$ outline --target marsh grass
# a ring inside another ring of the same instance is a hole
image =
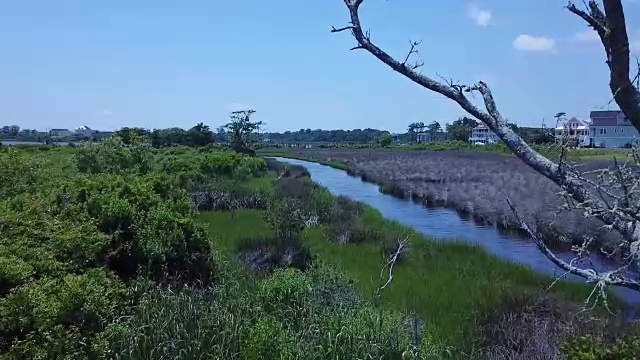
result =
[[[553,279],[536,273],[525,267],[510,263],[489,254],[479,247],[461,243],[433,241],[395,222],[385,219],[374,209],[364,206],[360,218],[365,226],[391,238],[403,238],[410,235],[410,250],[394,270],[394,278],[390,286],[382,292],[381,306],[406,313],[415,312],[423,323],[423,334],[429,334],[440,343],[450,345],[468,353],[480,345],[480,326],[477,319],[480,314],[499,305],[505,296],[538,296],[546,292]],[[326,239],[327,225],[305,229],[304,240],[311,252],[321,260],[353,278],[359,294],[366,300],[373,301],[374,290],[379,286],[379,278],[382,262],[381,243],[369,242],[340,244]],[[230,251],[242,243],[246,237],[257,236],[267,228],[258,211],[241,211],[236,215],[235,222],[231,222],[228,214],[224,212],[202,213],[200,219],[209,223],[209,234],[219,244]],[[589,295],[590,288],[581,284],[560,282],[551,289],[551,293],[570,301],[581,302]]]
[[[425,328],[438,335],[443,342],[465,347],[477,334],[475,317],[481,310],[497,305],[502,297],[515,294],[538,295],[546,292],[553,279],[536,273],[525,267],[510,263],[489,254],[479,247],[455,242],[435,242],[394,222],[386,220],[375,210],[368,208],[363,215],[363,220],[366,225],[384,232],[391,236],[403,238],[410,233],[411,250],[401,264],[396,267],[392,284],[383,293],[382,298],[388,305],[408,311],[415,311],[425,322]],[[319,229],[310,229],[306,235],[312,251],[355,278],[360,292],[365,296],[372,296],[379,283],[378,278],[381,266],[380,248],[378,244],[365,243],[357,245],[351,244],[341,245],[324,241]],[[590,288],[581,284],[562,282],[553,287],[551,291],[573,301],[582,301],[588,296]]]

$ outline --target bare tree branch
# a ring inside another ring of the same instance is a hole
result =
[[[604,12],[600,9],[597,1],[591,0],[588,3],[588,12],[580,9],[570,1],[566,7],[569,11],[583,19],[590,26],[596,30],[607,55],[607,64],[610,70],[610,81],[609,86],[617,104],[629,119],[633,126],[640,131],[640,90],[635,86],[630,78],[630,55],[629,42],[622,0],[603,0]]]
[[[619,286],[638,291],[640,291],[640,282],[635,280],[624,277],[621,273],[626,267],[611,271],[607,271],[600,273],[593,269],[583,269],[566,262],[555,255],[547,246],[544,242],[523,220],[519,218],[517,211],[511,201],[508,198],[507,201],[512,211],[518,220],[522,229],[526,231],[541,252],[556,265],[567,272],[584,278],[591,283],[601,283],[604,285]]]
[[[564,193],[582,208],[588,216],[596,217],[610,228],[614,229],[624,237],[631,248],[640,250],[640,227],[637,220],[619,206],[609,204],[600,197],[593,193],[572,168],[562,161],[555,163],[534,150],[510,128],[499,110],[489,86],[481,81],[471,86],[459,85],[448,82],[442,83],[407,66],[406,61],[399,61],[373,43],[369,34],[363,32],[358,11],[364,0],[343,0],[349,11],[351,25],[340,29],[333,28],[332,32],[350,30],[357,43],[356,48],[364,49],[392,69],[425,88],[438,93],[454,101],[471,115],[485,124],[501,139],[512,152],[526,164],[561,187]],[[582,11],[569,2],[567,9],[582,18],[597,31],[607,51],[611,76],[610,87],[616,101],[635,127],[640,130],[640,95],[629,78],[629,46],[621,0],[604,0],[605,14],[601,11],[595,1],[588,1],[589,12]],[[617,272],[598,273],[590,269],[581,269],[561,261],[539,240],[534,239],[543,253],[553,262],[572,273],[602,285],[613,285],[627,287],[640,291],[638,284],[620,277]],[[464,94],[479,91],[484,103],[484,110],[474,105]],[[563,150],[561,159],[565,157],[567,150]]]

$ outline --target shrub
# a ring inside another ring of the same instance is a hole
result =
[[[236,250],[237,256],[255,272],[269,272],[278,268],[295,268],[301,270],[306,270],[312,262],[312,256],[308,248],[300,241],[283,242],[275,238],[251,238],[240,240]]]
[[[12,357],[27,358],[53,358],[79,356],[93,353],[97,334],[103,330],[108,323],[113,320],[126,304],[127,294],[126,289],[114,277],[99,269],[87,271],[84,275],[67,275],[58,279],[45,279],[29,283],[16,288],[6,297],[0,300],[0,338],[5,340],[4,348]]]
[[[640,336],[627,337],[614,340],[613,342],[607,343],[600,337],[589,335],[586,335],[569,339],[566,343],[562,345],[562,350],[568,360],[632,360],[640,358]]]
[[[301,209],[301,204],[298,200],[290,198],[272,199],[265,214],[265,220],[268,225],[275,235],[277,240],[283,244],[286,244],[298,241],[305,226],[305,217]]]
[[[270,360],[283,359],[294,359],[299,358],[295,353],[295,343],[284,330],[282,323],[269,316],[265,316],[258,319],[256,323],[250,329],[243,347],[241,358],[246,360],[259,359],[266,359]]]
[[[278,269],[269,277],[260,281],[258,285],[258,300],[265,312],[273,316],[280,321],[295,328],[309,315],[308,311],[312,310],[311,305],[313,291],[311,279],[299,270],[290,268]]]
[[[76,156],[78,170],[83,173],[104,173],[102,172],[114,173],[131,172],[144,174],[151,171],[152,161],[152,149],[148,146],[140,144],[126,145],[118,136],[113,136],[98,144],[86,142],[77,147]]]
[[[384,235],[380,230],[367,226],[365,226],[359,218],[351,219],[347,218],[340,221],[332,223],[326,230],[325,235],[330,241],[334,241],[342,244],[353,243],[351,244],[372,243],[379,243],[384,239]]]

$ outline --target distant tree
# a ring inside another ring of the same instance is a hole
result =
[[[441,131],[442,131],[442,128],[438,121],[434,121],[426,127],[430,135],[432,141],[434,141],[436,138],[436,134]]]
[[[387,133],[380,137],[379,143],[381,147],[386,147],[390,146],[393,140],[391,134]]]
[[[259,136],[258,136],[257,132],[262,124],[262,121],[254,122],[251,121],[251,117],[255,112],[255,110],[247,110],[233,111],[229,116],[231,121],[227,124],[225,126],[228,131],[231,148],[235,151],[241,153],[245,153],[254,155]],[[301,128],[301,132],[305,132],[305,130]]]
[[[408,132],[409,138],[411,142],[415,142],[417,139],[417,134],[418,132],[422,132],[425,127],[426,127],[424,123],[422,122],[415,122],[408,125]]]
[[[225,126],[223,125],[224,126],[219,126],[216,130],[216,137],[217,141],[224,143],[228,142],[229,140],[227,130]]]
[[[198,123],[197,125],[187,131],[188,142],[190,146],[199,147],[205,146],[214,142],[215,140],[215,134],[211,131],[209,126],[205,125],[202,123]]]
[[[148,140],[149,135],[149,131],[143,128],[136,127],[132,128],[124,127],[116,131],[114,135],[120,137],[122,143],[126,145],[130,145],[142,143]]]
[[[471,134],[471,130],[478,124],[474,119],[467,117],[463,117],[456,120],[451,124],[447,125],[446,131],[447,131],[449,135],[451,140],[457,140],[467,142]]]

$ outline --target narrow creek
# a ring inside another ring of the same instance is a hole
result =
[[[504,259],[528,266],[536,271],[553,276],[562,275],[564,271],[549,261],[537,248],[533,242],[502,234],[494,226],[481,226],[472,221],[461,218],[455,211],[444,208],[427,208],[422,205],[381,193],[378,185],[363,181],[358,177],[348,175],[345,171],[312,162],[279,157],[273,157],[279,161],[304,166],[310,174],[313,181],[326,188],[334,195],[343,195],[366,204],[378,210],[385,218],[395,220],[404,225],[409,226],[423,234],[438,241],[457,240],[480,245],[488,251]],[[637,309],[640,304],[640,293],[626,288],[615,288],[614,291],[622,300]],[[569,274],[566,279],[574,281],[584,281],[582,278]],[[569,252],[558,255],[567,260],[572,256]],[[594,258],[596,268],[606,267]]]

